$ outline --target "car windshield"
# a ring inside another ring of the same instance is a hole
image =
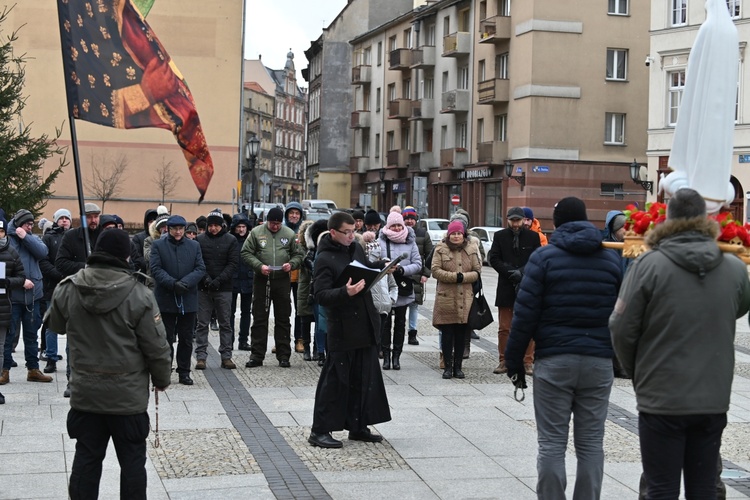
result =
[[[449,222],[450,221],[429,221],[429,230],[447,230]]]

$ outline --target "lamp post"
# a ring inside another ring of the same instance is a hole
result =
[[[630,176],[634,183],[639,184],[643,189],[647,191],[651,194],[653,194],[653,181],[642,181],[640,178],[640,170],[641,166],[635,159],[629,166],[630,172]]]
[[[512,179],[519,183],[521,187],[522,192],[525,185],[526,179],[526,175],[524,171],[519,176],[513,176],[513,164],[509,160],[505,160],[505,173],[508,179]]]
[[[385,172],[386,174],[385,168],[381,168],[379,171],[380,189],[382,197],[382,203],[380,207],[380,211],[385,211],[385,199],[386,195],[385,190],[385,185],[384,181],[385,177]]]
[[[301,201],[304,182],[302,179],[302,173],[300,170],[296,170],[296,178],[298,182],[298,199],[295,201]]]
[[[260,141],[257,136],[253,136],[246,142],[245,153],[247,164],[247,169],[250,173],[251,192],[250,196],[251,200],[250,214],[254,214],[255,183],[255,168],[260,147]]]

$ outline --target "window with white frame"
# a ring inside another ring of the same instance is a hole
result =
[[[396,83],[392,83],[388,85],[387,92],[387,98],[389,102],[391,101],[395,101],[397,97],[396,90]]]
[[[422,92],[422,99],[434,99],[434,79],[430,77],[431,78],[425,78],[422,82],[423,87]]]
[[[684,70],[673,71],[668,74],[669,83],[668,96],[668,126],[675,126],[678,118],[678,112],[685,86],[686,71]]]
[[[382,42],[378,42],[377,47],[377,66],[381,66],[382,62],[383,54],[383,50]]]
[[[413,29],[409,28],[403,31],[403,47],[406,48],[413,48],[412,45],[412,30]]]
[[[397,39],[396,35],[394,35],[389,38],[388,43],[388,48],[389,52],[397,49]]]
[[[379,159],[380,155],[380,135],[378,132],[375,136],[375,146],[374,157]]]
[[[387,143],[386,148],[387,146],[387,151],[392,151],[396,149],[395,142],[395,135],[394,131],[390,131],[388,132],[387,133]]]
[[[498,0],[499,4],[498,14],[501,16],[506,16],[504,17],[510,16],[511,8],[511,0]]]
[[[507,114],[495,115],[495,140],[501,142],[507,141]]]
[[[381,110],[381,88],[379,87],[377,88],[376,89],[376,103],[375,101],[376,112],[380,112]]]
[[[364,48],[362,60],[363,58],[362,64],[367,66],[371,65],[371,47]]]
[[[447,138],[448,130],[446,125],[442,125],[444,126],[441,126],[441,134],[440,141],[441,149],[447,149]]]
[[[486,73],[486,64],[484,59],[481,59],[478,64],[477,77],[477,81],[480,82],[485,81]]]
[[[628,13],[629,0],[608,0],[608,14],[615,15],[627,15]]]
[[[501,79],[508,79],[508,67],[509,57],[508,53],[504,53],[496,56],[495,65],[495,77]]]
[[[449,90],[449,75],[448,71],[446,71],[442,73],[442,92],[445,92]]]
[[[623,49],[607,48],[606,65],[606,79],[611,80],[626,80],[627,76],[627,69],[628,49]]]
[[[369,134],[367,130],[365,130],[362,135],[362,154],[361,156],[365,157],[369,157],[370,153],[370,149]]]
[[[687,23],[686,15],[687,17],[687,0],[670,0],[671,4],[671,26],[681,26]]]
[[[465,90],[469,88],[469,68],[467,64],[466,66],[462,66],[458,68],[458,81],[457,88]]]
[[[741,0],[727,0],[727,5],[729,12],[730,16],[734,19],[740,18],[740,6]]]
[[[402,80],[402,98],[407,99],[411,99],[411,78],[407,78]]]
[[[423,43],[427,46],[435,46],[435,25],[434,23],[427,26],[426,29],[425,42]]]
[[[456,148],[463,148],[463,149],[467,148],[467,143],[468,127],[466,122],[460,122],[456,124]]]
[[[626,115],[621,113],[605,113],[605,144],[614,144],[621,145],[625,143],[625,119]]]
[[[477,125],[476,140],[478,144],[484,142],[484,119],[481,118],[477,120]]]

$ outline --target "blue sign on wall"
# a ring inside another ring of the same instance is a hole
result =
[[[750,155],[744,154],[746,155],[739,155],[739,163],[750,163]]]
[[[532,172],[539,173],[548,173],[549,171],[549,166],[535,166],[533,167],[532,168]]]

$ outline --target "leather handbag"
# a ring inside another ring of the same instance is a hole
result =
[[[468,326],[473,330],[480,330],[491,324],[494,320],[490,307],[484,295],[480,277],[478,281],[479,285],[474,287],[475,292],[473,298],[472,305],[469,312],[468,321]]]

